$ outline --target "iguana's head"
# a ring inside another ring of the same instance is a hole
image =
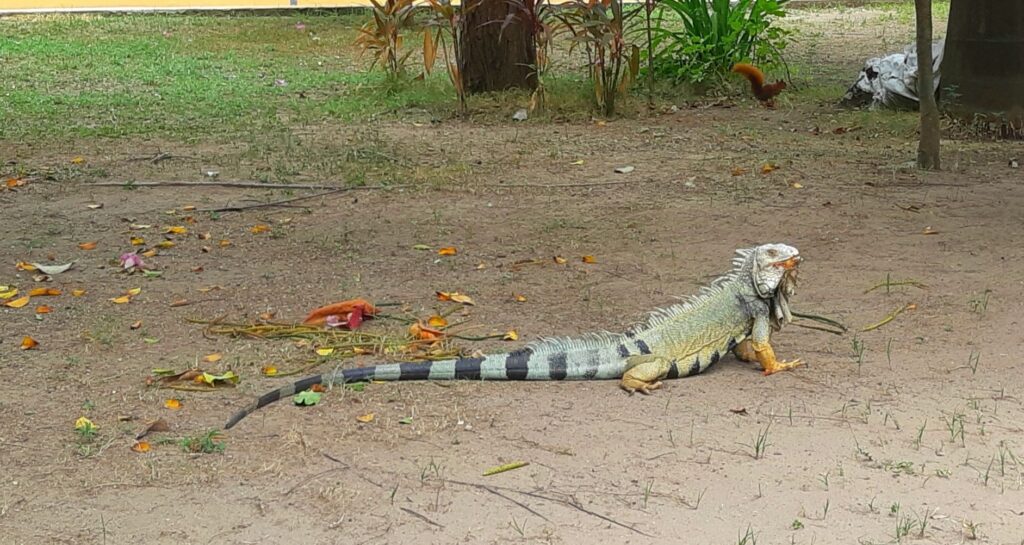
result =
[[[789,307],[788,299],[795,291],[798,267],[802,259],[797,248],[783,244],[765,244],[753,248],[748,255],[750,266],[752,284],[758,296],[769,301],[769,316],[772,328],[778,330],[792,319]]]
[[[795,282],[797,268],[802,259],[797,249],[791,246],[776,243],[760,245],[752,249],[749,258],[752,262],[751,272],[753,284],[759,296],[766,299],[773,297],[781,286],[792,292],[792,287],[788,284]]]

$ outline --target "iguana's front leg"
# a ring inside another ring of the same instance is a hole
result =
[[[631,394],[637,391],[647,395],[652,390],[659,389],[662,385],[661,381],[666,377],[671,366],[671,361],[663,357],[655,355],[635,355],[627,358],[625,370],[619,386]]]
[[[753,358],[762,366],[764,374],[768,375],[802,365],[802,361],[798,359],[791,361],[781,361],[777,360],[773,349],[770,343],[770,327],[767,317],[756,317],[754,323],[749,345],[741,349],[746,341],[737,346],[735,352],[740,359],[748,362],[751,350],[753,354]]]

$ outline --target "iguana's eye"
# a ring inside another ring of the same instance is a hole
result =
[[[777,257],[778,253],[777,250],[773,249],[768,249],[766,253],[767,253],[768,257],[773,258]]]

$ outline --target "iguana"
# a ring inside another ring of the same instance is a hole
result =
[[[638,391],[645,394],[662,386],[661,380],[699,374],[731,349],[740,360],[758,362],[766,375],[801,365],[801,361],[778,361],[770,344],[770,334],[791,320],[788,300],[795,290],[798,265],[802,260],[796,248],[782,244],[766,244],[737,251],[732,270],[714,280],[695,295],[666,308],[655,310],[642,322],[620,334],[594,333],[574,338],[545,339],[508,353],[428,362],[385,364],[370,367],[346,369],[309,377],[262,395],[255,403],[233,415],[224,427],[229,429],[257,409],[318,384],[333,384],[364,381],[427,380],[591,380],[621,378],[621,387],[631,393]]]

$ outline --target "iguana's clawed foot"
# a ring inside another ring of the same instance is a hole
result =
[[[771,366],[765,366],[763,372],[766,377],[777,372],[788,370],[805,364],[800,358],[792,361],[775,361]]]
[[[624,378],[619,386],[631,395],[637,392],[647,395],[651,394],[653,390],[660,389],[664,384],[660,381],[649,383],[637,380],[632,380]]]
[[[638,355],[627,358],[626,367],[620,384],[621,388],[632,394],[638,391],[646,395],[650,394],[652,390],[662,388],[661,380],[666,377],[671,366],[671,362],[664,358],[653,355]]]

